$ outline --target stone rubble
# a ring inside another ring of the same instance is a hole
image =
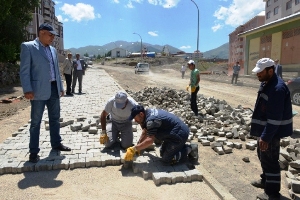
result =
[[[196,140],[201,143],[203,147],[210,146],[214,152],[220,155],[234,153],[233,149],[242,149],[254,151],[257,147],[257,138],[250,136],[249,134],[251,123],[252,110],[248,108],[243,108],[240,104],[237,108],[233,108],[224,100],[219,100],[212,97],[205,98],[200,94],[198,94],[198,102],[199,116],[195,116],[190,107],[190,94],[187,92],[182,90],[178,91],[173,89],[167,88],[147,87],[143,90],[137,92],[127,91],[135,100],[146,108],[155,108],[167,110],[181,118],[190,128],[190,134],[189,141]],[[286,170],[286,180],[291,198],[298,197],[297,193],[300,193],[300,144],[299,139],[293,139],[292,137],[282,138],[280,144],[281,146],[279,162],[282,170]],[[243,162],[250,162],[249,158],[247,157],[243,158]],[[294,135],[299,134],[300,130],[294,130]]]

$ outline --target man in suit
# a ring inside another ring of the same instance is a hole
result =
[[[277,59],[273,62],[275,62],[275,72],[277,75],[277,76],[281,77],[282,80],[282,67],[279,63],[279,59]]]
[[[59,70],[57,52],[55,48],[50,45],[54,39],[55,36],[58,35],[50,24],[45,23],[39,26],[38,38],[32,41],[21,43],[21,52],[20,56],[21,60],[20,69],[20,78],[25,98],[30,100],[31,106],[31,114],[30,137],[29,148],[30,150],[29,161],[34,163],[38,162],[40,158],[38,154],[40,150],[39,146],[40,126],[45,106],[47,106],[48,112],[50,132],[50,141],[52,149],[60,151],[72,151],[69,147],[64,146],[61,142],[60,129],[60,125],[59,121],[60,117],[60,96],[64,96],[64,90]]]
[[[72,61],[72,53],[68,53],[67,57],[64,61],[62,65],[64,75],[65,75],[66,84],[67,88],[66,94],[70,96],[74,96],[73,95],[71,92],[72,75],[73,64]]]
[[[73,94],[76,86],[77,79],[78,79],[79,85],[79,94],[83,93],[82,92],[82,79],[84,74],[87,67],[87,65],[83,59],[80,59],[80,54],[77,53],[76,55],[76,59],[73,62],[73,70],[74,68],[73,74],[72,91]]]

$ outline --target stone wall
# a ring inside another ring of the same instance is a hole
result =
[[[20,82],[19,71],[20,66],[16,64],[6,63],[0,63],[0,87],[10,85],[15,83],[19,83]]]

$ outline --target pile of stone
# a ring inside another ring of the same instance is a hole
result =
[[[168,88],[147,87],[138,92],[127,91],[129,95],[133,97],[140,104],[147,108],[154,108],[167,110],[181,118],[190,128],[190,134],[189,141],[196,140],[204,146],[210,147],[220,155],[232,153],[233,148],[239,149],[243,149],[243,144],[245,149],[251,150],[255,150],[257,146],[257,138],[253,137],[249,135],[252,114],[252,110],[243,108],[241,105],[236,108],[232,108],[226,101],[217,99],[213,97],[205,97],[198,94],[198,102],[199,116],[195,116],[190,107],[190,94],[185,91],[178,91]],[[286,169],[287,185],[290,190],[291,197],[295,197],[296,193],[300,193],[300,163],[300,145],[299,140],[289,137],[281,140],[280,163],[281,169]],[[249,162],[249,158],[243,158],[244,162]],[[296,129],[294,132],[298,132]]]
[[[0,63],[0,86],[5,86],[10,85],[14,83],[18,83],[19,81],[19,67],[20,66],[9,63]]]

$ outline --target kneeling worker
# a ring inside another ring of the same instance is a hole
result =
[[[125,149],[133,145],[133,137],[132,122],[127,119],[131,113],[131,109],[138,103],[130,97],[127,97],[127,93],[121,91],[116,93],[116,95],[110,98],[106,104],[105,107],[100,116],[102,132],[99,140],[101,144],[105,144],[105,147],[110,147],[118,141],[118,136],[120,133],[121,143],[121,147]],[[107,116],[110,115],[111,122],[107,122]]]
[[[143,132],[137,145],[128,148],[126,152],[125,161],[131,161],[136,152],[138,152],[152,145],[155,139],[162,141],[162,144],[160,148],[160,154],[163,163],[168,165],[186,161],[188,156],[192,162],[196,163],[198,160],[198,144],[196,143],[190,145],[186,143],[189,133],[189,129],[187,125],[175,115],[166,111],[158,109],[144,109],[144,107],[140,105],[135,105],[131,110],[131,115],[129,118],[130,122],[133,118],[143,128]]]

